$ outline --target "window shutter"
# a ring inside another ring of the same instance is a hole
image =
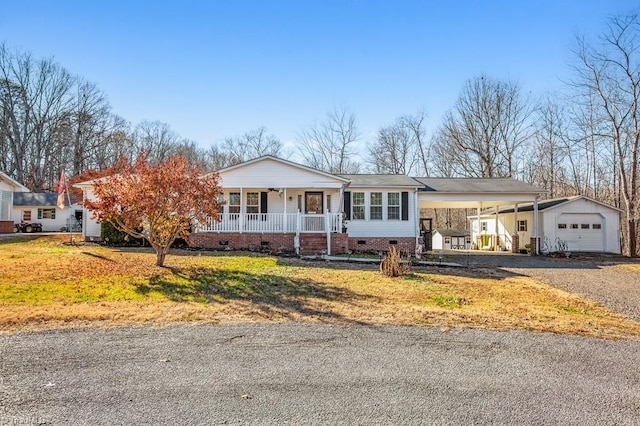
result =
[[[351,193],[349,192],[344,192],[343,196],[344,200],[344,211],[346,221],[351,219]]]
[[[260,213],[265,214],[268,212],[267,199],[268,193],[266,192],[261,192],[260,195]],[[266,216],[261,216],[262,220],[266,220]]]
[[[401,220],[406,221],[410,220],[409,219],[409,211],[408,204],[409,199],[408,195],[409,195],[407,191],[405,191],[401,193]]]

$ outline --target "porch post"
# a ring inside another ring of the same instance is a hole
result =
[[[283,233],[287,233],[287,190],[288,189],[284,188],[283,199],[284,197],[283,208],[283,215],[282,219],[283,223]]]
[[[239,225],[239,233],[243,233],[244,229],[244,224],[245,208],[243,200],[243,189],[241,186],[240,191],[240,204]]]
[[[327,255],[331,255],[331,226],[330,222],[329,215],[330,214],[329,209],[326,209],[325,218],[326,240],[327,238]]]

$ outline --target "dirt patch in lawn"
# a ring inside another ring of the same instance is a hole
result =
[[[0,330],[6,333],[28,330],[95,326],[106,327],[146,323],[155,325],[182,322],[228,323],[297,321],[306,322],[411,325],[505,329],[516,328],[608,338],[640,339],[640,323],[613,313],[585,298],[565,292],[528,277],[485,269],[424,268],[399,278],[390,278],[380,275],[375,266],[358,266],[284,259],[254,254],[191,252],[177,252],[168,257],[165,268],[154,267],[155,255],[146,249],[115,249],[98,246],[67,246],[59,239],[49,237],[25,241],[0,241]]]

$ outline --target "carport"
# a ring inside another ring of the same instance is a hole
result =
[[[513,241],[514,237],[518,235],[518,222],[517,218],[518,204],[525,203],[532,203],[534,211],[533,220],[533,229],[534,241],[539,241],[533,248],[538,255],[540,248],[538,226],[538,197],[546,191],[532,185],[510,178],[437,178],[421,177],[423,178],[414,178],[424,186],[417,192],[417,217],[421,208],[476,209],[477,220],[473,229],[471,229],[472,240],[480,249],[489,248],[493,244],[495,248],[502,243],[510,245],[515,252],[519,247],[519,241]],[[513,206],[516,216],[514,229],[499,233],[499,215],[496,215],[493,234],[489,229],[477,229],[482,226],[480,221],[481,211],[488,208],[494,208],[498,211],[500,206]],[[500,242],[500,235],[504,236],[505,241]],[[477,242],[479,236],[481,241]]]

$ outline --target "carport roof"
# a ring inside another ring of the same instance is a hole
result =
[[[528,193],[535,194],[544,193],[545,191],[527,183],[510,178],[443,178],[418,177],[413,178],[424,186],[420,190],[426,192],[461,193]]]

